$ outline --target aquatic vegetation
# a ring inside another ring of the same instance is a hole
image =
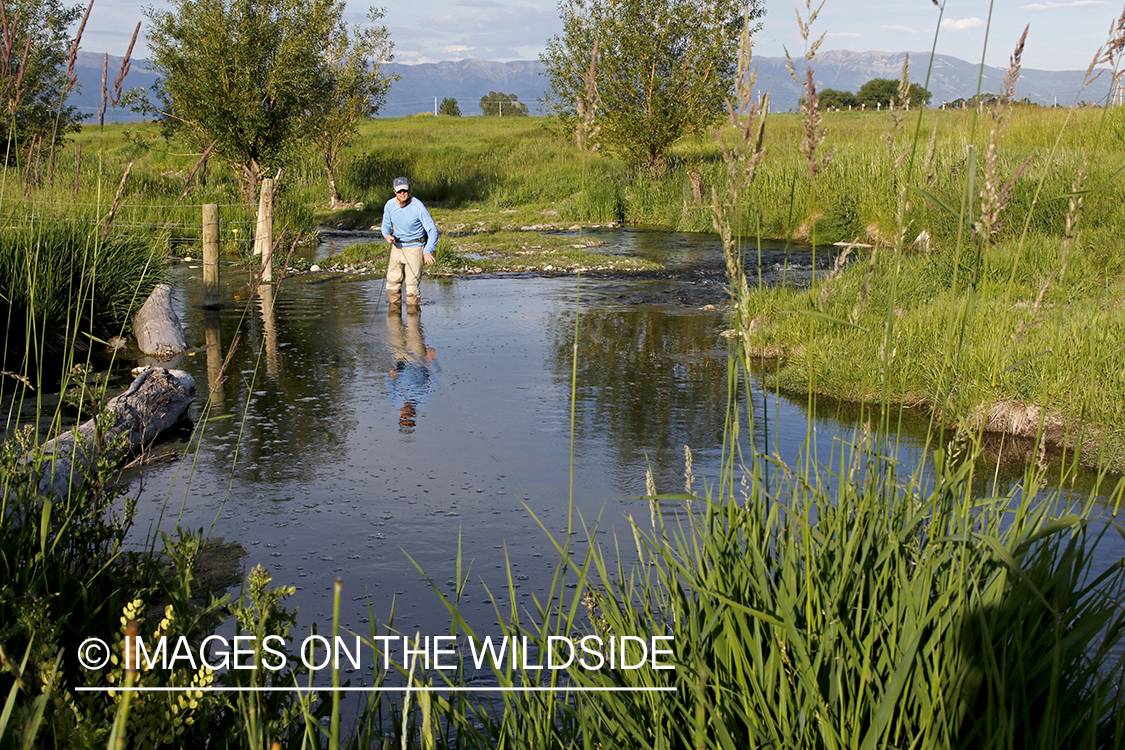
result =
[[[597,249],[602,243],[596,240],[557,233],[501,230],[497,231],[445,234],[439,239],[434,265],[425,269],[427,275],[453,275],[489,272],[556,272],[595,271],[627,274],[631,272],[660,270],[661,266],[652,261],[636,257],[598,253]],[[385,271],[387,255],[386,243],[372,242],[351,245],[321,261],[322,267],[330,269],[340,268],[379,273]]]

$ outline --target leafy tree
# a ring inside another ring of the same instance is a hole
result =
[[[10,156],[33,138],[45,139],[52,148],[61,143],[67,133],[78,131],[83,117],[75,107],[66,104],[66,99],[74,84],[69,56],[75,45],[68,33],[68,27],[82,17],[83,5],[64,7],[59,0],[5,0],[2,5],[5,18],[0,38],[0,82],[7,121],[3,136],[3,153]]]
[[[517,95],[490,91],[488,95],[481,98],[480,107],[484,116],[528,116],[528,108],[526,104],[517,101]]]
[[[179,134],[201,150],[214,143],[212,152],[236,169],[246,197],[253,197],[263,176],[288,164],[318,119],[313,113],[323,113],[325,104],[339,94],[326,61],[331,58],[344,7],[344,0],[169,0],[171,11],[148,7],[143,11],[150,20],[149,41],[151,66],[160,77],[155,87],[159,103],[155,108],[168,136]]]
[[[577,105],[587,97],[587,76],[596,43],[595,75],[598,105],[592,116],[606,150],[632,163],[659,169],[670,146],[684,134],[703,131],[713,126],[721,115],[735,79],[738,43],[744,24],[762,16],[762,0],[560,0],[559,8],[563,23],[563,35],[552,37],[541,57],[549,77],[548,107],[561,118],[563,125],[572,131],[578,120]],[[760,28],[759,23],[751,27],[752,34]]]
[[[457,100],[454,98],[445,97],[442,101],[438,113],[441,115],[446,115],[458,117],[462,116]]]
[[[335,170],[340,152],[355,136],[360,121],[376,114],[385,103],[387,94],[396,76],[384,75],[382,65],[393,60],[393,47],[387,28],[379,23],[384,15],[384,9],[370,8],[368,15],[369,26],[365,29],[357,25],[350,34],[342,20],[333,29],[324,62],[330,87],[328,95],[312,108],[314,138],[325,165],[332,208],[338,207],[340,202],[335,179]]]
[[[885,78],[877,78],[869,81],[862,86],[856,94],[859,104],[865,104],[867,108],[886,107],[893,101],[899,104],[899,81]],[[919,84],[913,83],[909,87],[908,101],[913,106],[925,106],[932,98],[932,94]]]
[[[818,104],[821,109],[845,109],[856,106],[860,103],[855,94],[851,92],[837,90],[828,88],[820,91],[818,98]]]

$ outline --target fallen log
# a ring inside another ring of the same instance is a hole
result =
[[[154,289],[146,301],[134,317],[134,330],[139,348],[143,353],[167,361],[186,350],[186,345],[181,323],[171,305],[171,290],[167,284],[159,284]]]
[[[184,371],[159,368],[148,368],[139,374],[127,390],[109,401],[103,414],[44,444],[40,449],[43,461],[39,489],[41,493],[64,497],[82,484],[87,469],[96,463],[103,450],[110,449],[128,451],[142,448],[152,443],[157,436],[174,425],[183,417],[194,397],[196,385],[194,379]]]

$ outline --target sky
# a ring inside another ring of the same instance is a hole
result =
[[[1122,11],[1122,4],[1105,0],[1056,0],[1050,1],[994,0],[990,25],[988,0],[946,0],[942,9],[932,0],[825,0],[812,27],[812,38],[824,34],[821,50],[840,49],[855,51],[928,52],[934,45],[935,29],[939,29],[936,52],[978,63],[985,49],[985,63],[1004,69],[1024,27],[1030,25],[1023,67],[1050,70],[1085,70]],[[562,32],[556,0],[425,0],[387,4],[384,20],[395,46],[395,61],[409,64],[471,58],[498,61],[537,59],[551,37]],[[135,0],[96,0],[83,37],[83,51],[124,55],[137,21],[145,21]],[[806,45],[798,33],[798,14],[809,15],[804,3],[766,1],[762,28],[754,39],[755,56],[802,55]],[[346,18],[351,24],[364,21],[369,3],[348,0]],[[164,0],[149,0],[144,7],[168,8]],[[142,40],[133,54],[141,58],[148,55]]]

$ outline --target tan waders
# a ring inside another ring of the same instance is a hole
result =
[[[416,309],[419,302],[420,288],[420,279],[424,262],[422,245],[415,245],[404,247],[398,242],[392,244],[386,277],[386,287],[392,305],[396,304],[394,298],[401,295],[404,284],[407,297],[407,306],[411,305],[412,298]]]

